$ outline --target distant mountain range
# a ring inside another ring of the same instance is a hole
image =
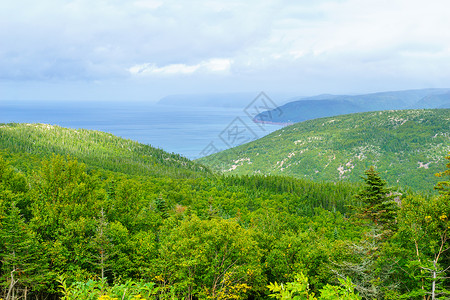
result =
[[[290,124],[322,117],[327,117],[351,113],[383,110],[416,109],[425,108],[429,109],[438,108],[450,108],[450,89],[420,89],[418,90],[413,90],[386,92],[358,95],[333,95],[325,94],[311,97],[295,98],[291,101],[273,110],[261,112],[253,118],[255,122],[280,123]]]
[[[306,179],[332,181],[347,180],[360,183],[360,177],[369,166],[375,166],[389,184],[412,188],[418,190],[434,185],[437,181],[434,174],[445,169],[444,158],[450,151],[450,109],[441,109],[421,110],[395,110],[358,113],[310,120],[285,127],[255,141],[199,159],[201,163],[226,174],[250,174],[285,175]],[[337,110],[346,103],[341,101],[328,106]]]

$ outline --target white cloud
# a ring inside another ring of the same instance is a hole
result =
[[[163,1],[145,0],[134,1],[134,5],[140,8],[148,9],[153,10],[158,8],[162,6],[163,5]]]
[[[230,69],[232,62],[232,60],[230,59],[211,59],[203,64],[203,67],[207,70],[213,72],[228,72]]]
[[[278,0],[230,0],[226,1],[174,0],[127,0],[101,1],[79,0],[64,1],[58,0],[15,0],[0,2],[0,80],[18,81],[23,80],[85,80],[89,81],[130,80],[137,78],[151,82],[159,77],[170,78],[177,85],[178,75],[198,81],[198,89],[211,84],[199,82],[208,74],[224,74],[234,78],[237,87],[244,89],[249,86],[264,89],[270,86],[284,90],[287,84],[295,83],[295,88],[303,89],[296,83],[308,81],[308,88],[315,85],[327,91],[327,84],[352,90],[357,79],[358,85],[371,84],[368,80],[375,80],[390,87],[398,81],[400,85],[411,80],[411,84],[436,85],[450,81],[450,19],[447,12],[448,0],[334,0],[300,1]]]
[[[135,75],[140,74],[140,75],[144,74],[158,74],[167,75],[186,74],[190,74],[195,72],[199,67],[198,65],[194,65],[190,66],[183,64],[173,64],[162,67],[158,67],[154,64],[145,63],[145,64],[136,65],[128,69],[131,74]]]
[[[161,75],[165,76],[176,75],[182,75],[191,74],[196,72],[211,73],[225,73],[229,72],[231,65],[232,61],[229,59],[221,59],[215,58],[192,65],[180,64],[170,64],[165,66],[159,67],[155,64],[149,63],[135,65],[127,69],[133,75]]]

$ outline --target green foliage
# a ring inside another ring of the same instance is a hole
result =
[[[308,278],[302,273],[295,275],[295,279],[293,282],[289,282],[285,284],[271,283],[267,286],[272,293],[270,296],[277,299],[287,299],[302,300],[304,299],[317,300],[317,299],[312,291],[311,293],[308,282]]]
[[[401,244],[405,252],[409,254],[409,260],[403,262],[407,271],[406,278],[410,281],[415,283],[410,292],[405,295],[427,295],[431,294],[434,286],[435,294],[449,294],[445,290],[449,283],[448,279],[450,274],[449,270],[450,262],[450,257],[448,251],[450,248],[450,240],[448,234],[450,226],[449,218],[450,214],[450,201],[442,201],[442,197],[435,197],[431,199],[425,199],[419,196],[411,196],[406,198],[402,202],[402,209],[399,215],[399,232],[396,238]]]
[[[394,196],[392,191],[386,187],[386,183],[375,170],[372,166],[365,172],[366,177],[362,177],[366,184],[364,186],[355,197],[359,202],[363,203],[363,206],[356,209],[359,211],[358,216],[363,218],[368,219],[376,225],[379,226],[385,230],[392,230],[395,224],[396,214],[398,209],[398,205],[393,199]]]
[[[75,282],[70,285],[68,285],[64,277],[60,277],[58,281],[60,283],[59,287],[63,295],[62,300],[76,300],[80,299],[87,300],[116,300],[120,299],[127,300],[146,300],[153,299],[157,296],[161,299],[169,299],[176,300],[176,298],[156,287],[154,283],[146,283],[141,281],[135,282],[137,281],[128,280],[122,283],[117,283],[110,285],[104,280],[95,281],[93,280],[89,280],[85,282]]]
[[[201,220],[197,217],[193,217],[182,221],[178,226],[170,230],[165,234],[161,244],[161,263],[164,267],[162,280],[170,283],[185,296],[189,298],[193,295],[199,294],[206,298],[217,299],[242,299],[246,292],[258,285],[260,280],[261,270],[259,263],[261,254],[249,230],[245,230],[234,221],[221,219]]]
[[[25,177],[20,173],[14,171],[10,166],[8,162],[0,154],[0,179],[1,191],[6,189],[11,191],[15,193],[25,192],[27,189]]]
[[[351,281],[351,279],[347,277],[345,280],[340,278],[339,279],[341,286],[333,286],[328,284],[321,290],[321,294],[319,299],[328,300],[358,300],[363,299],[354,291],[355,285]]]
[[[8,144],[14,150],[0,156],[0,274],[2,281],[0,297],[6,299],[9,291],[10,298],[55,299],[60,296],[70,299],[198,299],[265,299],[269,297],[268,282],[279,282],[278,287],[289,287],[289,291],[324,299],[359,299],[355,292],[366,298],[407,299],[430,294],[434,283],[434,292],[444,292],[448,285],[449,247],[447,235],[450,212],[447,195],[421,197],[411,193],[403,196],[397,216],[385,214],[390,206],[383,206],[388,194],[380,175],[370,172],[366,186],[344,182],[328,183],[272,175],[212,176],[207,172],[191,172],[189,165],[158,165],[159,171],[136,174],[124,167],[116,167],[97,159],[103,157],[134,155],[132,150],[101,149],[102,137],[109,136],[98,133],[78,145],[92,144],[98,153],[88,155],[87,148],[68,156],[54,155],[44,151],[42,161],[32,146],[25,152]],[[357,207],[374,202],[377,206],[370,206],[371,218],[381,225],[396,224],[397,230],[381,239],[376,225],[373,230],[352,221],[349,204]],[[17,124],[19,135],[9,132],[7,136],[26,137],[24,129],[30,127],[30,137],[41,136],[36,149],[49,149],[54,146],[51,142],[59,129]],[[60,138],[67,145],[75,145],[64,134],[62,129]],[[5,125],[0,131],[14,131],[14,125]],[[363,191],[355,202],[354,195],[359,191]],[[26,272],[11,272],[18,267]],[[301,273],[305,275],[299,279],[294,276]],[[127,145],[119,139],[119,145]],[[371,289],[377,293],[367,293]]]
[[[348,243],[348,255],[340,260],[334,263],[334,272],[342,278],[348,277],[352,278],[356,289],[365,299],[385,299],[385,294],[387,290],[394,290],[398,287],[397,280],[392,275],[393,269],[392,265],[393,261],[384,255],[385,248],[385,244],[396,230],[397,222],[397,212],[400,206],[393,200],[394,196],[392,190],[386,187],[386,183],[381,177],[374,167],[370,167],[365,173],[363,186],[355,196],[355,201],[363,204],[359,207],[354,207],[356,213],[353,217],[354,223],[360,223],[362,219],[368,220],[368,230],[363,233],[363,239],[357,242]]]
[[[160,213],[161,217],[164,219],[168,218],[169,214],[168,216],[166,201],[161,197],[158,197],[155,201],[156,211]]]
[[[1,274],[0,279],[2,287],[6,290],[6,299],[23,296],[25,290],[38,290],[42,288],[41,282],[46,278],[47,266],[40,256],[42,253],[35,235],[24,221],[19,210],[13,201],[6,211],[4,217],[0,223],[0,250]]]
[[[320,290],[320,295],[317,299],[309,287],[308,278],[302,273],[295,275],[294,282],[289,282],[285,284],[271,283],[268,286],[269,290],[273,293],[269,296],[277,299],[310,300],[358,300],[362,299],[354,290],[355,286],[348,277],[345,280],[339,279],[341,286],[335,286],[328,284]]]
[[[398,289],[398,282],[396,277],[392,275],[394,268],[395,258],[387,256],[384,243],[386,239],[378,228],[372,227],[370,231],[366,232],[363,239],[357,242],[351,243],[347,242],[347,252],[339,260],[334,262],[333,267],[333,272],[341,278],[352,278],[355,288],[364,299],[385,299],[386,292]]]
[[[436,184],[435,189],[439,191],[442,195],[447,197],[448,200],[450,197],[450,179],[446,181],[441,181]],[[435,174],[435,176],[440,178],[445,177],[450,177],[450,152],[449,155],[445,157],[449,162],[446,164],[447,170],[440,172]]]
[[[36,161],[36,157],[41,158],[47,158],[55,154],[72,156],[94,168],[120,172],[133,175],[162,176],[168,176],[176,178],[195,178],[211,174],[208,169],[177,154],[170,154],[162,150],[130,140],[123,139],[107,133],[91,130],[80,129],[76,130],[45,124],[23,124],[11,123],[9,124],[0,124],[0,149],[6,149],[12,154],[22,155],[18,164],[22,169],[26,169]],[[24,166],[24,160],[28,161]]]
[[[282,204],[280,208],[289,210],[289,213],[296,214],[313,216],[315,207],[320,207],[329,210],[337,210],[343,213],[348,211],[347,206],[353,203],[353,194],[356,190],[357,186],[348,183],[340,182],[335,183],[319,182],[313,182],[309,180],[299,179],[284,176],[256,175],[249,176],[245,175],[242,176],[222,176],[221,181],[228,187],[235,187],[239,191],[245,191],[252,196],[267,199],[269,194],[281,195],[282,197],[276,200]],[[255,203],[252,208],[256,208]],[[253,205],[249,203],[246,206]]]
[[[390,186],[399,186],[423,192],[430,192],[430,186],[436,185],[437,179],[432,175],[438,172],[444,155],[450,151],[448,127],[450,128],[450,109],[435,109],[433,110],[404,110],[358,113],[305,121],[283,128],[255,141],[199,159],[198,161],[225,174],[252,175],[256,174],[285,175],[305,179],[336,182],[342,180],[358,182],[361,174],[370,166],[375,165]]]

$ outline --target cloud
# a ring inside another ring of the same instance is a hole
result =
[[[133,75],[160,75],[167,76],[184,74],[191,74],[196,72],[211,73],[228,73],[230,69],[232,62],[230,59],[211,59],[207,61],[204,61],[194,65],[178,64],[172,64],[161,67],[157,67],[156,64],[147,63],[135,65],[127,69]]]
[[[260,0],[201,1],[197,0],[114,0],[108,1],[66,0],[16,0],[0,2],[0,80],[7,81],[123,81],[129,82],[145,80],[153,84],[158,77],[174,80],[170,86],[179,85],[179,77],[188,78],[200,89],[212,87],[211,80],[221,80],[225,89],[230,88],[230,82],[224,81],[224,74],[234,82],[233,88],[282,89],[324,88],[323,92],[329,91],[327,87],[340,86],[344,89],[353,89],[355,85],[373,85],[369,80],[377,80],[388,87],[398,82],[401,87],[410,79],[411,85],[438,85],[450,80],[450,20],[447,15],[447,0],[430,0],[425,3],[420,0],[320,0],[316,1]]]
[[[141,8],[153,10],[158,8],[162,6],[163,4],[163,2],[162,1],[146,0],[138,0],[140,1],[135,1],[133,4],[138,7]]]

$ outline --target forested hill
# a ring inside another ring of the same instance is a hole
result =
[[[91,168],[97,168],[135,175],[168,176],[176,178],[189,178],[203,176],[211,173],[205,167],[177,154],[171,154],[157,148],[130,140],[121,138],[108,133],[98,131],[81,129],[71,129],[45,124],[22,124],[12,123],[10,124],[0,124],[0,149],[12,154],[21,156],[21,159],[16,159],[16,164],[21,166],[21,170],[34,167],[33,162],[38,158],[45,158],[54,154],[69,155],[85,163]]]
[[[205,168],[182,157],[101,132],[69,129],[40,124],[0,124],[0,300],[49,300],[226,299],[247,300],[288,299],[305,296],[309,299],[398,300],[449,295],[450,264],[448,231],[450,227],[450,156],[440,152],[448,148],[449,110],[434,111],[381,112],[372,114],[361,114],[318,120],[296,125],[239,149],[248,155],[253,154],[251,146],[259,152],[253,156],[240,156],[232,169],[241,163],[255,162],[263,166],[277,154],[275,147],[286,150],[289,158],[305,156],[310,163],[298,162],[301,168],[327,169],[326,163],[345,166],[342,176],[362,176],[358,184],[346,182],[318,182],[286,176],[255,175],[249,176],[207,176]],[[410,191],[398,191],[387,186],[382,177],[404,170],[399,161],[406,164],[415,154],[427,158],[420,169],[414,166],[406,170],[410,179],[438,166],[439,184],[422,185],[424,189],[439,191],[439,195],[422,196]],[[372,168],[357,173],[360,164],[383,161],[386,154],[396,169],[382,176]],[[291,161],[278,162],[280,173],[295,168]],[[351,151],[345,149],[357,149],[358,160],[353,156]]]
[[[284,128],[256,141],[203,158],[198,161],[218,170],[230,174],[282,174],[302,178],[333,181],[342,180],[358,181],[364,170],[373,164],[391,185],[407,186],[420,190],[437,182],[434,175],[443,165],[443,158],[450,150],[450,109],[436,109],[434,110],[411,110],[385,111],[351,114],[305,121]]]

